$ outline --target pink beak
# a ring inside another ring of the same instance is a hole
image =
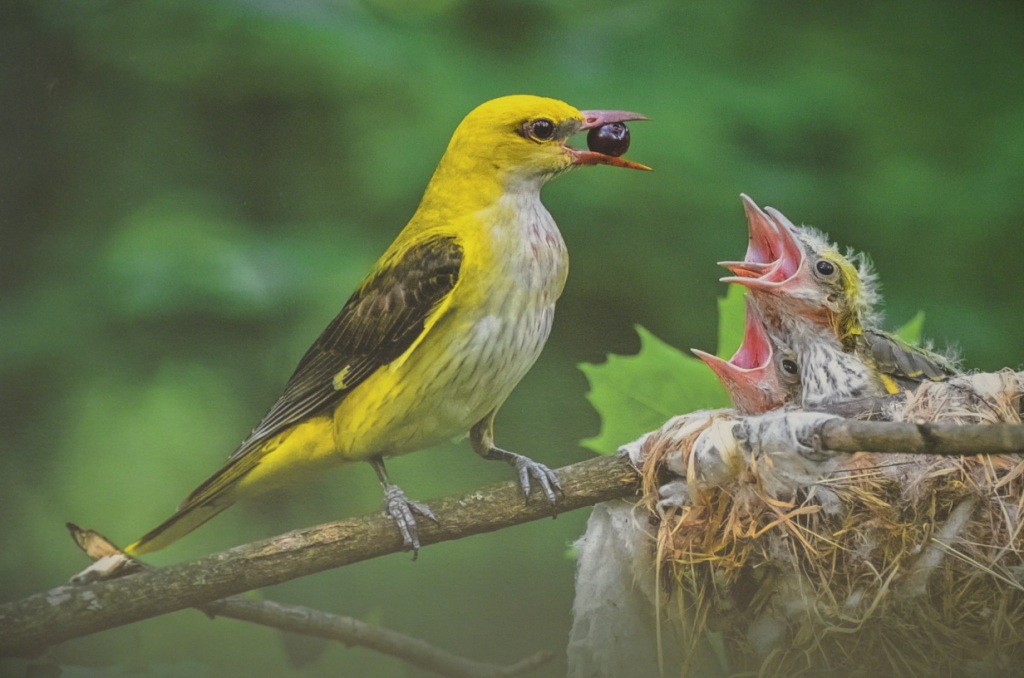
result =
[[[747,196],[743,195],[744,207],[748,222],[749,240],[746,260],[742,262],[719,262],[735,274],[722,278],[722,282],[734,282],[755,290],[771,291],[779,288],[790,282],[800,269],[804,261],[804,251],[795,235],[795,227],[784,215],[770,207],[763,211]]]
[[[735,407],[745,414],[761,413],[785,404],[787,394],[775,370],[773,345],[765,330],[759,314],[748,297],[746,301],[746,322],[743,342],[731,359],[727,361],[702,351],[691,349],[694,354],[702,360],[714,371],[729,393]]]
[[[759,277],[765,274],[779,258],[781,254],[778,250],[781,238],[778,227],[746,194],[740,194],[748,224],[749,237],[747,250],[743,261],[738,262],[728,261],[719,263],[738,276],[747,277]]]

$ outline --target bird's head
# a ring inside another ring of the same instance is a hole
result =
[[[800,403],[800,383],[799,368],[794,353],[771,338],[766,331],[764,321],[749,296],[746,303],[745,333],[740,347],[728,361],[703,351],[691,349],[693,353],[708,365],[726,388],[735,407],[742,415],[758,414],[773,410],[792,402]]]
[[[468,114],[455,131],[439,170],[443,167],[471,177],[492,177],[502,183],[524,182],[539,185],[549,178],[575,167],[600,164],[645,170],[650,168],[612,155],[591,150],[579,150],[568,145],[569,138],[580,132],[602,127],[606,124],[647,119],[638,113],[599,110],[581,111],[561,101],[529,95],[513,95],[495,99],[482,104]]]
[[[875,277],[865,256],[851,253],[845,255],[820,232],[810,227],[795,225],[779,211],[769,207],[762,211],[748,196],[742,195],[749,228],[749,242],[745,260],[741,262],[719,262],[735,274],[721,280],[744,285],[776,315],[790,315],[804,318],[832,330],[841,340],[860,332],[863,326],[877,322],[873,315],[877,299]]]

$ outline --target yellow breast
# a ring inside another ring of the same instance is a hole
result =
[[[491,411],[499,407],[537,359],[550,332],[556,302],[564,286],[568,268],[566,247],[553,220],[534,192],[530,195],[507,195],[495,205],[474,215],[476,227],[454,229],[464,250],[464,262],[458,282],[428,331],[403,355],[374,374],[339,405],[334,415],[336,444],[341,458],[358,461],[377,455],[394,455],[429,447],[461,435]]]

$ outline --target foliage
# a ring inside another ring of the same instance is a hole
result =
[[[896,330],[895,334],[906,342],[916,345],[920,344],[922,340],[925,315],[924,311],[918,311],[909,321]]]
[[[271,3],[251,0],[98,2],[15,0],[0,10],[0,96],[5,103],[0,174],[0,506],[5,553],[0,557],[0,598],[10,599],[55,585],[83,565],[61,527],[69,519],[125,543],[157,523],[232,450],[272,402],[296,362],[408,218],[455,125],[476,103],[516,91],[556,96],[581,107],[637,109],[652,119],[632,126],[630,158],[655,167],[650,174],[592,167],[554,180],[543,196],[570,246],[571,273],[546,351],[498,416],[498,443],[558,467],[589,455],[577,442],[599,430],[577,364],[637,351],[637,325],[648,328],[644,351],[659,352],[657,336],[674,346],[713,346],[716,260],[736,258],[746,242],[740,191],[873,256],[895,319],[926,308],[931,336],[958,344],[968,368],[991,369],[1020,362],[1020,310],[1014,290],[1024,243],[1024,89],[1006,85],[1024,80],[1022,9],[1017,2],[977,8],[950,0],[928,4],[651,1],[639,4],[496,0],[372,0]],[[572,571],[560,546],[581,534],[586,515],[568,514],[557,520],[426,550],[414,566],[401,556],[275,589],[274,596],[380,621],[481,660],[511,661],[539,649],[559,650],[567,633]],[[197,661],[215,674],[410,675],[405,666],[335,646],[300,670],[268,633],[184,613],[76,642],[56,653],[65,664],[158,666]],[[280,531],[379,508],[379,489],[370,469],[356,466],[231,510],[153,561],[180,561]],[[393,461],[388,470],[413,498],[427,499],[508,477],[508,468],[480,461],[461,443]],[[597,437],[612,450],[623,433]]]
[[[716,376],[698,359],[684,353],[660,340],[642,327],[637,326],[641,344],[640,352],[633,356],[610,355],[605,363],[598,365],[580,364],[591,386],[586,398],[601,416],[601,430],[598,436],[583,440],[581,444],[601,454],[611,454],[621,445],[657,428],[669,418],[678,414],[707,408],[728,407],[729,398]],[[732,285],[726,297],[719,299],[719,355],[726,358],[742,341],[744,322],[744,287]]]

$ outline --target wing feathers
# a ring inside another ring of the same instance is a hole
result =
[[[940,381],[958,373],[956,368],[944,357],[931,351],[910,345],[893,336],[878,332],[867,331],[862,335],[866,342],[872,359],[880,372],[900,381],[918,382],[925,380]]]
[[[231,457],[235,459],[259,447],[261,443],[288,427],[337,404],[377,369],[393,361],[411,347],[422,333],[432,315],[458,282],[463,254],[455,236],[435,236],[413,246],[398,258],[384,259],[377,270],[366,279],[299,362],[282,395],[260,423]],[[344,370],[343,389],[335,388],[335,377]]]

